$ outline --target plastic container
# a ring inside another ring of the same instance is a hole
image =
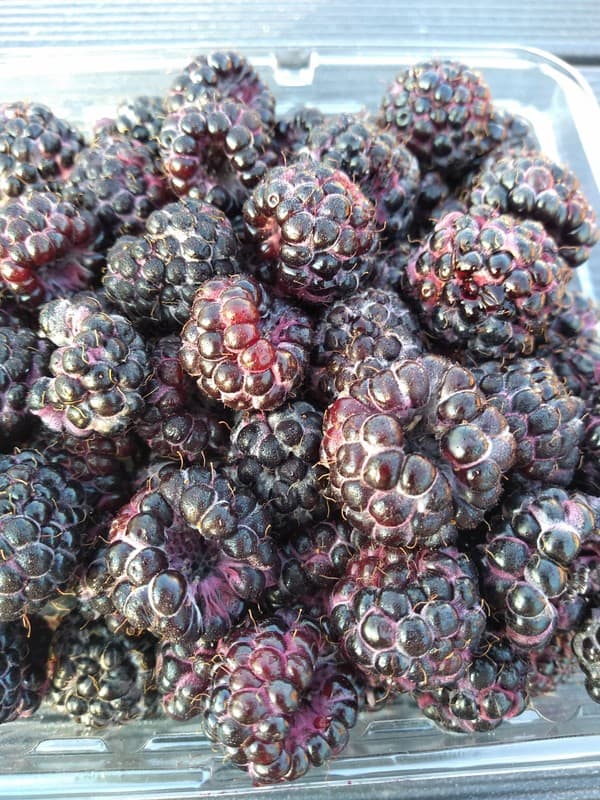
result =
[[[0,727],[0,798],[42,799],[57,798],[206,798],[210,797],[347,798],[437,797],[444,798],[549,796],[556,798],[600,796],[600,706],[589,701],[581,683],[573,683],[536,702],[535,707],[492,733],[469,736],[446,734],[431,725],[407,700],[361,717],[346,751],[326,768],[312,770],[302,781],[268,788],[254,788],[243,773],[227,765],[200,734],[198,722],[146,721],[101,733],[87,733],[50,712]],[[483,72],[497,104],[531,119],[544,151],[573,167],[594,207],[600,213],[600,110],[590,89],[578,73],[547,53],[519,48],[419,47],[399,45],[393,52],[349,48],[317,51],[245,51],[274,89],[280,113],[298,104],[317,105],[329,112],[377,106],[381,94],[401,66],[434,55],[456,56]],[[34,99],[48,103],[58,113],[90,130],[94,120],[111,114],[119,99],[139,93],[160,94],[168,87],[173,75],[196,53],[196,46],[181,49],[39,50],[0,53],[3,100]],[[600,246],[588,264],[576,272],[586,293],[600,295]]]

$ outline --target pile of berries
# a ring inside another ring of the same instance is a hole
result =
[[[433,60],[401,70],[387,90],[377,113],[328,115],[309,108],[278,118],[274,96],[247,59],[230,51],[198,56],[178,75],[166,97],[133,97],[97,125],[90,141],[40,103],[0,105],[0,722],[13,721],[48,703],[82,725],[97,728],[160,714],[180,721],[196,717],[227,759],[261,785],[295,779],[343,751],[360,710],[403,692],[442,729],[460,733],[492,730],[573,673],[577,662],[589,695],[600,703],[600,362],[599,307],[579,293],[572,276],[600,237],[595,215],[572,170],[538,151],[530,125],[495,107],[483,77],[457,61]]]

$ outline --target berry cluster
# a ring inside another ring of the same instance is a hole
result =
[[[572,277],[599,237],[595,215],[574,173],[541,152],[529,123],[495,106],[483,77],[458,61],[434,60],[402,69],[383,96],[380,111],[330,115],[305,107],[278,117],[274,95],[250,62],[235,52],[200,54],[178,74],[164,98],[149,94],[121,102],[112,117],[97,121],[91,142],[42,105],[16,103],[0,106],[0,723],[32,714],[43,700],[83,726],[100,728],[162,713],[178,721],[197,717],[208,737],[257,784],[296,779],[342,752],[361,708],[403,692],[438,726],[457,733],[489,732],[581,667],[589,695],[600,703],[600,308],[578,291]]]

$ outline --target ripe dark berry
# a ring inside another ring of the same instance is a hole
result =
[[[201,392],[231,408],[271,410],[280,406],[297,391],[303,380],[313,336],[312,325],[307,314],[276,298],[270,298],[265,288],[251,278],[242,275],[212,279],[204,283],[196,294],[190,318],[182,330],[181,362],[185,371],[196,378]]]
[[[110,578],[108,593],[116,610],[135,628],[148,630],[165,641],[193,643],[202,637],[211,641],[220,638],[243,616],[247,602],[259,601],[267,585],[273,582],[273,571],[277,566],[277,557],[274,545],[267,533],[270,518],[249,492],[232,484],[223,474],[195,466],[182,470],[169,465],[156,470],[126,506],[115,517],[110,530],[106,561]]]
[[[538,221],[518,221],[509,215],[486,217],[481,209],[472,209],[470,215],[452,211],[439,221],[426,241],[413,255],[404,274],[403,289],[413,301],[425,330],[436,340],[478,360],[509,358],[533,354],[537,337],[543,336],[551,320],[560,313],[570,271],[556,243]]]
[[[257,269],[257,276],[276,287],[278,292],[312,303],[328,303],[339,297],[353,293],[367,280],[372,270],[371,255],[376,248],[378,237],[375,220],[375,207],[344,172],[303,159],[288,166],[274,168],[265,175],[244,205],[243,211],[247,236],[252,243],[261,261]]]
[[[167,331],[178,332],[189,317],[195,292],[209,278],[238,272],[237,245],[231,225],[223,213],[211,205],[189,198],[184,198],[179,202],[169,204],[151,214],[146,223],[144,236],[119,238],[108,254],[103,283],[107,296],[132,321],[155,331],[157,326]]]
[[[312,390],[316,397],[325,404],[332,402],[338,394],[347,389],[355,380],[364,379],[387,367],[399,359],[419,356],[424,349],[418,324],[413,314],[396,293],[387,287],[381,289],[369,288],[361,291],[346,299],[340,299],[325,311],[315,332],[315,344],[311,358],[313,366],[310,375]]]
[[[230,215],[238,212],[251,189],[267,171],[266,152],[270,145],[270,137],[258,113],[246,104],[229,99],[215,100],[203,96],[197,103],[183,105],[168,115],[163,124],[159,140],[163,169],[168,178],[171,190],[179,197],[188,196],[211,203]]]
[[[469,370],[438,356],[424,356],[399,361],[370,377],[352,384],[325,412],[322,458],[329,468],[328,495],[340,505],[343,515],[350,523],[382,544],[395,547],[421,545],[438,546],[454,542],[457,528],[475,528],[501,496],[503,474],[513,465],[516,444],[503,415],[486,401]]]
[[[82,135],[68,123],[56,117],[48,107],[40,103],[27,103],[19,101],[0,105],[0,196],[3,200],[16,197],[31,187],[57,186],[69,176],[77,153],[83,148],[84,143]]]
[[[245,770],[256,783],[266,784],[299,778],[312,766],[318,766],[342,751],[348,739],[348,731],[356,722],[359,701],[355,684],[344,666],[337,663],[317,626],[309,618],[288,613],[270,617],[257,624],[247,624],[233,633],[221,647],[222,653],[216,663],[204,708],[204,727],[208,737],[222,746],[227,757],[233,764]]]
[[[53,705],[81,724],[93,728],[102,728],[112,724],[120,724],[151,715],[156,707],[156,692],[152,689],[155,643],[150,636],[135,637],[109,630],[101,620],[90,621],[75,612],[63,620],[55,632],[51,644],[52,680],[49,697]]]
[[[99,228],[98,218],[88,210],[78,210],[72,203],[49,191],[40,191],[33,189],[16,199],[9,201],[0,208],[0,278],[4,286],[15,299],[28,306],[33,307],[53,298],[67,295],[89,286],[101,262],[97,254],[90,252]]]
[[[404,144],[415,153],[425,168],[434,167],[452,175],[460,174],[470,167],[472,162],[490,150],[494,143],[494,137],[489,134],[494,121],[489,88],[479,74],[458,62],[447,60],[433,60],[412,65],[400,71],[383,97],[379,119],[380,125],[393,131]]]
[[[57,465],[51,463],[41,453],[31,450],[22,450],[14,454],[0,456],[0,622],[8,622],[39,611],[47,601],[57,597],[72,579],[76,569],[88,511],[82,486]]]
[[[51,430],[64,431],[75,436],[86,437],[93,433],[110,436],[125,433],[144,410],[143,388],[149,374],[148,358],[144,342],[128,320],[121,316],[107,311],[98,297],[91,294],[82,294],[69,299],[55,300],[45,305],[40,312],[40,326],[42,334],[57,346],[50,358],[50,377],[42,377],[35,382],[29,394],[29,407]]]
[[[182,106],[209,99],[218,101],[231,100],[245,104],[256,112],[267,130],[273,126],[274,119],[275,99],[246,58],[233,51],[215,51],[207,55],[202,54],[193,59],[174,80],[164,102],[169,113],[179,110]]]
[[[233,473],[240,484],[251,488],[259,500],[269,506],[275,527],[287,529],[292,521],[300,526],[309,525],[327,516],[327,504],[320,491],[320,479],[323,470],[318,465],[322,431],[322,414],[304,400],[289,403],[270,413],[255,411],[240,416],[232,431],[229,459]]]
[[[477,649],[464,675],[453,685],[415,692],[414,697],[419,707],[427,717],[435,722],[443,729],[464,733],[495,730],[503,720],[514,718],[526,710],[528,699],[527,683],[529,663],[526,657],[516,651],[509,640],[503,639],[492,633],[486,633]]]
[[[508,638],[522,650],[541,649],[547,645],[556,629],[573,625],[572,616],[582,610],[581,602],[570,610],[570,569],[575,561],[581,546],[597,527],[597,520],[592,501],[585,496],[577,493],[570,494],[561,488],[546,488],[532,491],[515,491],[506,497],[499,512],[490,520],[486,543],[480,546],[480,570],[483,595],[493,611],[503,623]]]
[[[349,562],[345,575],[334,587],[330,602],[329,623],[332,637],[339,642],[343,655],[367,675],[383,679],[392,688],[411,691],[415,689],[454,684],[468,668],[485,626],[485,614],[480,602],[474,567],[467,557],[453,548],[433,551],[423,547],[411,553],[389,548],[371,548],[361,552]]]

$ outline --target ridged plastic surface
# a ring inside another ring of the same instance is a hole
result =
[[[491,733],[466,736],[444,733],[423,717],[413,704],[404,699],[376,713],[363,713],[343,754],[325,768],[311,770],[303,780],[288,786],[252,787],[243,773],[223,763],[194,721],[176,724],[167,720],[134,723],[102,734],[86,734],[50,713],[31,721],[5,724],[0,731],[0,751],[3,757],[0,797],[32,800],[85,799],[98,797],[191,800],[220,797],[252,798],[275,797],[316,798],[345,797],[429,797],[427,785],[435,784],[440,797],[456,798],[461,778],[477,776],[483,781],[500,781],[518,771],[526,773],[550,769],[571,770],[600,768],[600,707],[589,702],[583,688],[577,684],[565,684],[558,694],[539,699],[533,709]],[[447,795],[440,792],[445,782]]]
[[[349,798],[474,798],[482,795],[522,797],[545,786],[557,790],[552,798],[598,796],[600,761],[600,707],[590,702],[580,684],[567,684],[556,694],[539,700],[533,709],[490,734],[462,736],[440,733],[406,700],[375,714],[364,713],[343,756],[294,785],[259,789],[252,787],[244,774],[227,765],[200,734],[197,722],[182,724],[161,720],[133,724],[101,734],[87,733],[49,712],[0,727],[0,798],[83,800],[89,798],[206,798],[210,797]],[[239,48],[248,54],[275,90],[280,113],[299,104],[317,105],[328,111],[374,106],[400,66],[436,53],[459,57],[484,72],[496,103],[531,119],[544,151],[572,165],[594,207],[600,212],[600,112],[589,86],[567,65],[546,54],[519,48],[487,49],[397,45],[392,47],[270,49],[250,45],[248,30],[240,28]],[[197,48],[188,41],[180,46],[58,49],[0,51],[0,74],[3,78],[3,100],[36,99],[48,103],[56,112],[90,129],[96,119],[110,114],[120,99],[139,93],[161,93]],[[585,291],[600,296],[600,252],[595,252],[590,263],[577,271]],[[571,781],[551,780],[549,775],[571,776]],[[39,4],[50,9],[53,1]]]
[[[335,41],[389,44],[400,42],[423,43],[440,41],[509,42],[538,47],[569,57],[582,58],[599,55],[600,21],[595,0],[574,0],[566,6],[561,0],[540,0],[536,2],[479,0],[405,0],[395,3],[383,0],[366,3],[344,0],[306,0],[302,4],[292,0],[229,0],[225,3],[214,0],[177,0],[167,3],[162,0],[69,0],[5,0],[0,4],[1,40],[12,46],[41,45],[78,46],[82,44],[116,44],[134,42],[139,44],[186,43],[190,41],[234,44],[243,48],[283,41],[290,46],[305,45],[321,47]]]

